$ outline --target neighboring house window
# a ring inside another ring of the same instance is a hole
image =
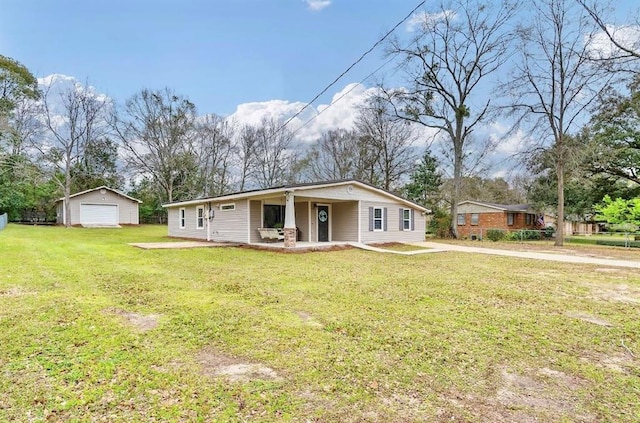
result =
[[[196,225],[197,229],[203,229],[204,227],[204,206],[198,206],[196,210],[197,211],[196,216]]]
[[[180,208],[179,211],[179,227],[184,230],[186,222],[185,215],[185,208]]]
[[[381,207],[369,207],[369,231],[387,231],[387,218],[388,214],[387,212],[387,208]]]
[[[411,209],[401,209],[401,230],[408,231],[412,230],[412,221],[411,217],[412,217]]]
[[[472,213],[471,216],[471,225],[478,225],[479,223],[479,213]]]
[[[220,210],[223,211],[230,211],[235,210],[235,203],[227,203],[229,204],[224,204],[220,205]]]
[[[513,213],[508,213],[507,216],[507,224],[511,226],[512,225],[514,225],[514,218],[515,214]]]
[[[527,214],[526,217],[526,224],[529,225],[534,225],[536,221],[536,215],[534,214]]]
[[[466,214],[458,214],[457,217],[457,225],[464,225],[466,224],[465,215]]]

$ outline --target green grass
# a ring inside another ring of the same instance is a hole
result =
[[[640,353],[640,275],[635,271],[452,253],[405,256],[357,250],[288,254],[239,248],[215,248],[172,250],[140,250],[126,243],[165,241],[166,227],[156,226],[118,229],[72,229],[10,225],[0,233],[0,421],[361,421],[640,421],[640,373],[637,357]],[[252,379],[234,382],[209,374],[200,362],[203,352],[212,352],[240,362],[259,363],[276,371],[280,377],[273,380]],[[123,314],[160,315],[157,328],[143,332],[126,321]],[[574,316],[587,315],[606,320],[612,327],[590,323]]]

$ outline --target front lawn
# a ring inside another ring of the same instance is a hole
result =
[[[289,254],[238,248],[143,250],[126,245],[130,242],[166,241],[166,226],[113,229],[90,229],[10,225],[0,233],[0,421],[266,421],[327,422],[518,421],[640,421],[640,276],[637,271],[448,252],[409,256],[354,250]]]

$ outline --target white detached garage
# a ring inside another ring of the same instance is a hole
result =
[[[139,224],[139,205],[141,201],[111,188],[104,186],[103,186],[71,195],[69,199],[71,208],[71,225],[96,226],[117,226],[123,224]],[[56,201],[57,223],[61,224],[65,224],[64,201],[64,197]]]

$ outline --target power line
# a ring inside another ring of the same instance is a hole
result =
[[[276,134],[285,128],[291,121],[297,117],[327,91],[333,86],[354,67],[383,42],[401,25],[406,21],[422,6],[427,2],[423,0],[416,6],[400,21],[371,47],[366,51],[354,62],[328,85],[308,103],[292,116],[275,132]],[[367,78],[377,71],[377,70],[370,74]]]

